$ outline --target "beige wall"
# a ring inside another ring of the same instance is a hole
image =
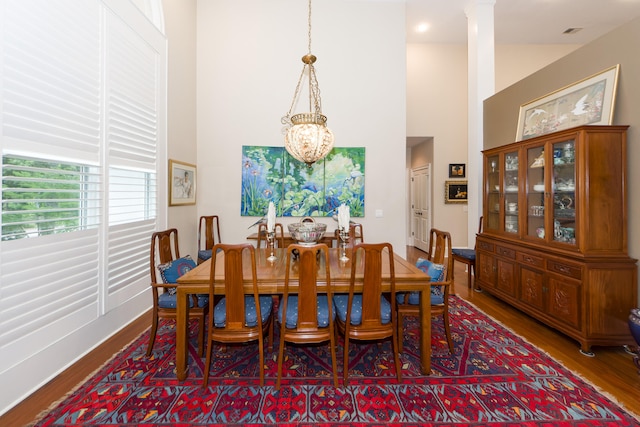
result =
[[[167,131],[168,147],[167,158],[193,164],[197,164],[196,121],[196,23],[197,0],[164,0],[165,32],[168,42],[168,52]],[[168,208],[167,228],[174,227],[179,230],[181,255],[191,254],[195,260],[197,247],[197,207],[193,206],[177,206]],[[201,176],[198,170],[196,192],[200,192]]]
[[[307,53],[307,3],[299,0],[198,0],[197,66],[198,166],[199,177],[198,214],[217,214],[221,217],[222,239],[228,242],[245,242],[247,235],[256,229],[247,229],[257,218],[240,216],[242,145],[284,146],[281,119],[289,108],[302,67],[301,56]],[[357,220],[363,223],[369,241],[390,241],[398,253],[405,254],[407,205],[405,183],[406,90],[405,9],[402,2],[347,2],[340,0],[324,0],[313,4],[312,52],[319,58],[315,65],[321,91],[323,111],[340,147],[366,147],[365,192],[365,217]],[[322,219],[333,230],[336,223],[331,219]],[[284,218],[283,223],[297,222],[300,218]],[[297,112],[306,107],[304,97]],[[382,210],[382,217],[376,217],[375,210]]]
[[[640,255],[640,218],[637,214],[640,210],[640,169],[635,164],[640,157],[640,81],[637,77],[640,73],[640,56],[637,49],[640,44],[640,17],[589,44],[584,46],[488,99],[484,102],[484,148],[491,148],[514,141],[520,105],[596,73],[616,64],[621,64],[613,124],[622,125],[630,125],[628,132],[628,149],[627,153],[629,174],[627,178],[628,188],[628,251],[630,256],[637,259]]]

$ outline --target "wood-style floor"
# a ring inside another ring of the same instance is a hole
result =
[[[487,294],[470,291],[467,285],[467,275],[463,265],[455,263],[455,291],[457,295],[470,302],[538,347],[597,387],[631,411],[640,414],[640,377],[632,361],[633,357],[621,348],[594,347],[595,357],[585,357],[579,351],[579,346],[577,342],[553,330],[495,298]],[[64,396],[113,355],[144,331],[150,324],[150,314],[146,313],[126,328],[8,412],[0,418],[0,426],[21,427],[33,422],[39,414]],[[407,259],[412,262],[425,253],[412,247],[407,247]]]

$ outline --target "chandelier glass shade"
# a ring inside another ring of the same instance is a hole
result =
[[[332,150],[334,142],[333,132],[326,127],[327,117],[321,112],[321,104],[320,91],[315,71],[314,64],[317,58],[311,54],[311,0],[308,0],[308,54],[302,57],[303,69],[300,75],[289,111],[282,119],[282,123],[286,126],[285,137],[285,149],[296,159],[310,166],[317,161],[325,157]],[[308,76],[309,106],[309,112],[292,114],[295,104],[299,97],[301,88],[305,75]]]

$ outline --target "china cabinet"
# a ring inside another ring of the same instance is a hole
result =
[[[477,238],[477,284],[484,290],[502,299],[543,322],[577,340],[583,353],[591,355],[591,345],[623,345],[633,343],[627,324],[627,317],[637,300],[637,262],[627,254],[626,145],[626,126],[581,126],[484,151],[484,230]]]

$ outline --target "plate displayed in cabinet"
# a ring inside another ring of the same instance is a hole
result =
[[[505,191],[510,192],[516,192],[518,191],[518,187],[516,186],[510,185],[512,186],[507,186],[505,187]]]

